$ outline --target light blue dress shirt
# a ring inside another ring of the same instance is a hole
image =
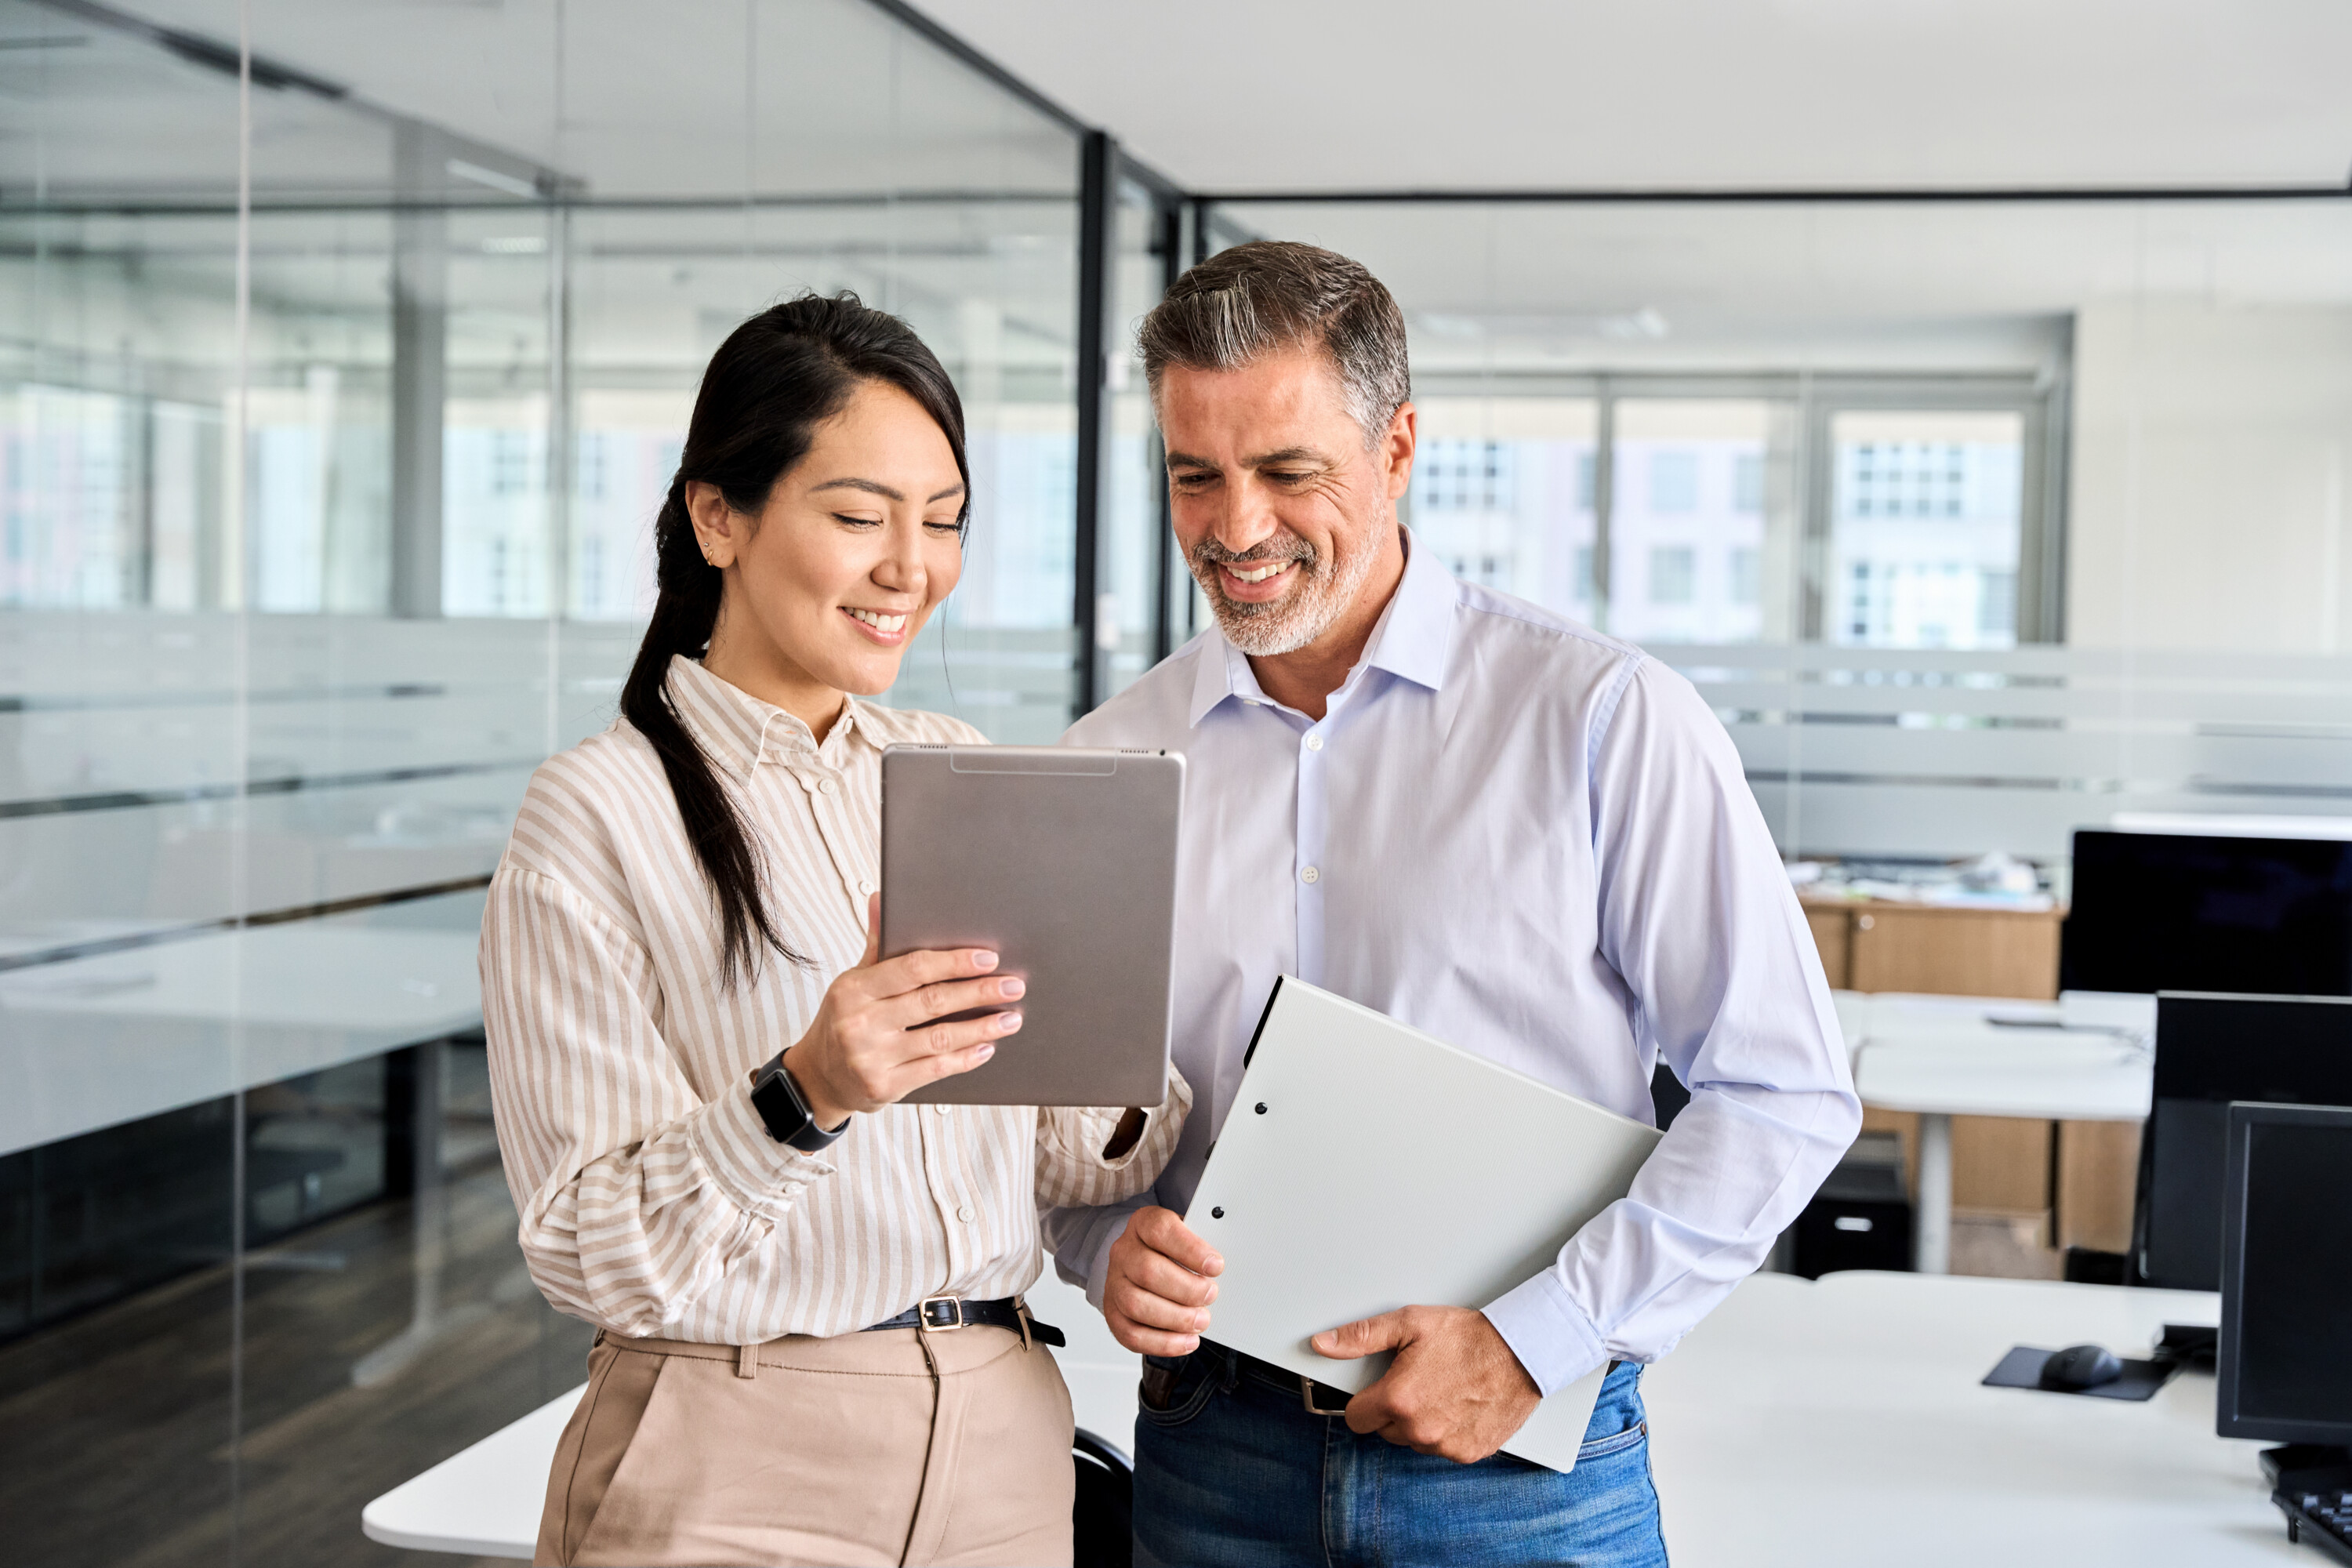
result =
[[[1045,1226],[1061,1273],[1100,1304],[1108,1247],[1139,1203],[1185,1210],[1242,1078],[1244,1053],[1278,974],[1287,972],[1572,1094],[1650,1124],[1652,1068],[1663,1057],[1693,1094],[1629,1193],[1577,1233],[1549,1268],[1486,1306],[1486,1314],[1546,1394],[1613,1359],[1654,1361],[1759,1263],[1854,1137],[1861,1113],[1826,983],[1805,921],[1727,732],[1687,681],[1633,648],[1513,597],[1454,580],[1425,549],[1410,549],[1404,575],[1360,661],[1316,721],[1265,697],[1246,658],[1212,628],[1067,731],[1066,744],[1181,750],[1188,757],[1174,965],[1173,1056],[1195,1091],[1195,1110],[1153,1194],[1118,1208],[1056,1211]],[[1478,1136],[1475,1127],[1431,1127],[1427,1142],[1395,1157],[1442,1163],[1448,1140]]]

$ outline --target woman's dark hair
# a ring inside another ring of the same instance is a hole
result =
[[[702,379],[679,465],[655,525],[658,599],[620,699],[620,711],[653,746],[665,769],[694,852],[714,894],[722,927],[721,984],[751,972],[760,947],[772,948],[793,963],[809,961],[787,942],[764,899],[762,858],[748,833],[740,810],[668,700],[667,677],[673,656],[700,657],[710,640],[721,600],[723,574],[702,558],[686,500],[688,482],[712,483],[737,513],[759,515],[777,480],[806,455],[818,425],[841,411],[860,383],[881,382],[905,392],[928,412],[947,437],[967,491],[959,523],[969,518],[970,479],[961,401],[943,366],[907,323],[844,292],[830,298],[809,294],[772,307],[741,323],[717,350]]]

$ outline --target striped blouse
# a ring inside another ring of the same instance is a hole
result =
[[[656,752],[626,721],[541,765],[532,779],[488,895],[480,960],[498,1131],[531,1276],[558,1309],[623,1333],[727,1344],[857,1331],[938,1293],[992,1300],[1025,1290],[1041,1274],[1038,1207],[1112,1203],[1147,1189],[1171,1153],[1191,1095],[1179,1075],[1132,1150],[1105,1161],[1119,1110],[899,1105],[856,1117],[843,1139],[814,1157],[772,1141],[750,1100],[750,1074],[806,1031],[833,977],[863,957],[866,898],[878,881],[880,750],[894,742],[975,742],[984,739],[957,720],[850,701],[821,746],[803,721],[678,658],[667,677],[672,703],[735,797],[764,854],[772,905],[786,940],[814,962],[803,968],[769,952],[751,982],[720,987],[719,917]]]

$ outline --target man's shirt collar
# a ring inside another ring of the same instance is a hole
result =
[[[1348,683],[1353,685],[1364,667],[1379,668],[1434,691],[1442,689],[1458,595],[1456,582],[1429,549],[1416,546],[1409,531],[1404,531],[1405,563],[1403,574]],[[1229,698],[1272,707],[1246,658],[1225,638],[1221,626],[1213,624],[1200,648],[1188,722],[1195,728],[1208,713]]]

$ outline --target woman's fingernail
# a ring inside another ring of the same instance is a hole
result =
[[[999,961],[999,955],[993,952],[978,951],[973,953],[973,963],[976,970],[985,971],[994,968]]]
[[[983,1042],[975,1048],[976,1060],[983,1062],[992,1057],[995,1047],[992,1044]]]
[[[1019,1029],[1022,1025],[1022,1016],[1016,1012],[1007,1012],[999,1015],[997,1026],[1000,1033],[1009,1034]]]
[[[1025,994],[1025,982],[1018,977],[1007,977],[999,983],[1001,994],[1007,999],[1017,999]]]

